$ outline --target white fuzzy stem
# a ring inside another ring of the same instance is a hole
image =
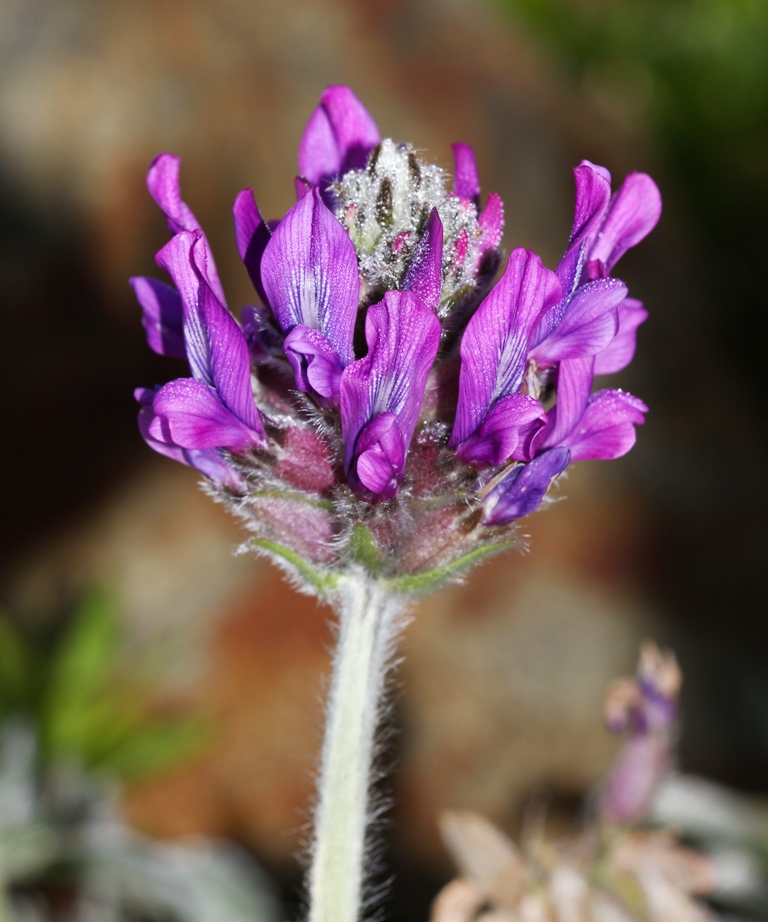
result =
[[[374,753],[374,736],[378,722],[385,675],[399,623],[400,605],[379,585],[362,577],[346,580],[341,592],[339,634],[327,707],[327,719],[321,764],[309,885],[309,922],[358,922],[361,911],[371,766]]]

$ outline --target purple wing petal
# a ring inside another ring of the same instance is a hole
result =
[[[233,211],[235,234],[238,251],[256,291],[263,302],[265,301],[260,272],[261,261],[265,248],[271,237],[271,230],[262,217],[255,200],[251,187],[240,192],[234,202]]]
[[[284,351],[294,371],[296,383],[299,390],[313,395],[318,395],[327,406],[335,405],[338,401],[342,368],[338,354],[328,339],[319,331],[300,324],[293,328],[284,341]]]
[[[264,433],[250,429],[226,407],[212,387],[194,379],[186,378],[172,381],[162,387],[155,396],[153,402],[154,420],[149,424],[148,431],[150,436],[159,441],[169,443],[188,449],[228,448],[235,451],[264,446]]]
[[[637,440],[634,426],[644,424],[644,415],[648,410],[647,406],[639,399],[625,392],[618,390],[601,390],[592,396],[578,425],[565,440],[564,444],[571,449],[572,460],[608,460],[620,457],[628,452]]]
[[[142,309],[142,321],[150,348],[158,354],[174,358],[185,359],[186,355],[183,334],[183,314],[180,296],[175,289],[157,280],[146,277],[132,277],[129,282]]]
[[[503,398],[494,404],[475,433],[459,446],[456,453],[463,460],[482,466],[494,466],[503,464],[510,459],[525,461],[530,460],[533,438],[544,424],[546,417],[541,405],[531,397],[517,394]]]
[[[234,319],[216,297],[205,277],[205,240],[200,231],[177,234],[158,254],[158,263],[169,272],[180,294],[184,317],[184,335],[190,367],[195,379],[214,388],[224,404],[250,431],[261,432],[262,445],[266,441],[260,417],[254,401],[251,387],[249,350],[244,335]]]
[[[606,348],[617,333],[618,323],[618,306],[626,297],[627,289],[623,282],[616,279],[601,279],[579,287],[569,301],[560,321],[546,338],[532,350],[529,357],[540,366],[550,366],[561,360],[579,358],[597,354]]]
[[[505,273],[471,318],[462,338],[460,350],[462,359],[456,419],[450,442],[454,448],[477,430],[494,402],[517,392],[522,381],[532,331],[540,314],[561,299],[561,286],[555,274],[543,267],[540,259],[533,252],[518,248],[511,254]]]
[[[441,301],[442,282],[443,227],[437,209],[433,208],[426,231],[417,245],[411,262],[403,280],[402,289],[413,291],[433,313],[437,313]]]
[[[441,327],[435,315],[411,292],[387,292],[383,301],[370,307],[366,319],[366,338],[369,350],[368,355],[346,367],[341,378],[341,410],[342,432],[345,449],[345,469],[353,482],[355,462],[360,454],[359,443],[363,429],[383,414],[392,414],[402,439],[403,457],[401,469],[392,475],[399,484],[403,472],[402,467],[420,412],[428,373],[433,363],[439,346]],[[393,447],[397,439],[391,433],[376,452],[385,455],[392,463],[396,458]],[[384,438],[384,423],[378,423],[366,440]],[[370,445],[364,451],[372,450]]]
[[[648,318],[648,312],[643,308],[642,303],[634,299],[626,298],[618,307],[618,330],[615,337],[604,350],[596,355],[595,360],[594,375],[601,375],[617,373],[629,365],[634,355],[636,347],[637,328]]]
[[[282,329],[287,332],[299,323],[319,331],[330,341],[344,366],[353,360],[353,334],[358,305],[359,278],[355,248],[341,224],[323,203],[316,189],[294,205],[276,229],[264,252],[261,262],[261,277],[267,299]]]
[[[460,198],[473,202],[476,206],[479,205],[480,189],[480,184],[476,161],[472,147],[463,143],[453,143],[452,148],[454,159],[454,193]]]
[[[164,152],[154,159],[147,174],[147,186],[150,194],[164,213],[170,232],[176,234],[185,231],[201,230],[200,225],[192,211],[181,198],[179,179],[181,158]],[[209,252],[207,262],[207,275],[210,284],[222,304],[227,305],[213,257]]]
[[[547,448],[562,445],[567,437],[581,420],[587,406],[593,379],[594,357],[569,359],[560,363],[557,372],[556,386],[557,402],[548,414],[548,423],[536,439],[535,448],[539,445]]]
[[[483,502],[483,522],[487,525],[503,525],[532,513],[538,508],[555,478],[563,472],[571,460],[568,448],[558,447],[545,452],[528,464],[515,467],[509,474],[488,493]]]
[[[654,228],[660,217],[662,205],[660,193],[655,183],[647,174],[633,173],[628,175],[621,187],[612,198],[599,234],[590,249],[588,256],[590,264],[597,263],[604,267],[604,273],[608,274],[619,259],[626,251],[637,244]]]
[[[320,103],[310,118],[301,140],[299,150],[299,173],[315,185],[334,179],[350,169],[362,168],[365,164],[369,153],[381,140],[377,126],[366,109],[347,86],[330,86],[322,93]]]
[[[396,494],[402,475],[407,451],[401,430],[394,413],[386,412],[380,414],[364,427],[357,440],[354,479],[373,495],[381,499],[390,499]]]
[[[599,223],[604,216],[609,203],[611,192],[611,174],[604,168],[584,160],[574,171],[576,187],[576,200],[573,226],[567,249],[556,271],[563,285],[564,290],[568,295],[579,281],[586,251]]]

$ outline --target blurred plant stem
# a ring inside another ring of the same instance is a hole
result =
[[[310,922],[357,922],[361,910],[372,763],[375,755],[374,737],[379,719],[384,681],[396,637],[402,624],[402,601],[379,583],[361,576],[347,578],[340,584],[338,597],[339,629],[327,706],[326,726],[318,788],[312,861],[309,878]]]

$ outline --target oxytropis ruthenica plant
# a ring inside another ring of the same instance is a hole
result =
[[[492,553],[515,544],[516,520],[535,511],[572,461],[618,458],[631,448],[647,408],[641,400],[619,389],[593,389],[594,377],[620,372],[633,358],[637,328],[648,315],[612,272],[619,258],[653,229],[662,208],[657,187],[647,175],[634,172],[612,193],[609,171],[584,160],[575,170],[576,202],[573,227],[560,264],[551,272],[532,251],[516,247],[502,268],[503,203],[495,193],[482,200],[475,157],[469,145],[454,144],[454,179],[408,144],[380,138],[377,125],[348,87],[328,87],[307,125],[299,146],[296,203],[280,220],[264,220],[249,188],[233,202],[235,239],[259,300],[237,319],[230,312],[206,237],[179,191],[179,159],[166,153],[155,158],[148,175],[149,191],[165,214],[172,237],[155,258],[174,286],[149,278],[132,279],[151,349],[189,361],[190,376],[137,392],[140,431],[152,448],[202,472],[209,492],[239,515],[253,536],[248,546],[271,555],[292,574],[299,586],[332,600],[341,620],[328,704],[308,887],[311,922],[354,922],[362,912],[369,780],[381,693],[396,634],[409,599],[446,582]]]

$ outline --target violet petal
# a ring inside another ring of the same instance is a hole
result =
[[[593,380],[594,356],[575,359],[569,359],[561,362],[557,370],[556,388],[557,402],[548,414],[548,423],[536,439],[536,446],[551,447],[562,445],[565,439],[577,425],[585,412],[588,402]]]
[[[405,274],[402,285],[402,289],[413,291],[433,313],[437,313],[441,301],[442,282],[443,227],[437,209],[435,207],[431,213],[426,230],[416,247],[409,267]]]
[[[538,508],[555,478],[563,472],[571,460],[568,448],[557,447],[540,455],[528,464],[517,466],[487,494],[483,501],[483,521],[485,525],[503,525],[530,514]]]
[[[594,375],[603,375],[616,373],[628,366],[633,359],[636,347],[637,329],[648,318],[648,313],[643,307],[641,302],[631,298],[626,298],[618,307],[618,330],[614,338],[604,350],[595,356]]]
[[[634,445],[636,438],[635,426],[644,424],[644,415],[649,409],[640,399],[620,390],[602,390],[593,394],[579,423],[563,442],[570,448],[573,460],[611,460],[626,454]]]
[[[300,323],[286,337],[284,343],[284,351],[294,371],[297,388],[304,392],[319,396],[328,406],[337,403],[339,393],[342,368],[338,354],[325,335]]]
[[[233,206],[234,225],[236,242],[239,254],[247,270],[252,283],[261,300],[265,303],[265,297],[261,281],[260,265],[265,248],[271,237],[271,230],[262,217],[255,200],[252,187],[238,193]]]
[[[156,439],[190,449],[227,448],[237,451],[264,446],[264,432],[250,429],[227,408],[214,389],[201,381],[189,378],[173,380],[159,389],[153,400],[154,419],[148,427],[149,435]]]
[[[604,271],[608,273],[623,254],[638,243],[654,228],[660,217],[662,205],[660,193],[654,181],[647,174],[639,173],[629,174],[620,188],[612,198],[599,234],[590,249],[588,256],[589,262],[598,261],[604,265]]]
[[[596,354],[604,350],[615,336],[618,328],[617,306],[626,298],[627,289],[623,282],[616,279],[602,279],[586,284],[578,288],[568,303],[559,322],[548,336],[532,350],[529,357],[540,366],[550,366],[563,359],[580,358]]]
[[[411,292],[387,292],[383,301],[370,307],[366,317],[365,332],[369,351],[367,356],[348,365],[342,373],[340,401],[342,432],[345,449],[345,471],[354,474],[354,464],[359,453],[357,444],[362,430],[378,416],[389,413],[393,414],[402,439],[403,451],[407,452],[420,413],[427,377],[436,355],[440,340],[441,326],[434,314]],[[401,469],[396,476],[398,483],[403,474]]]
[[[472,147],[464,143],[455,143],[451,145],[454,158],[454,193],[460,198],[465,199],[479,206],[480,184],[476,161]]]
[[[376,416],[361,431],[356,447],[355,477],[363,487],[380,499],[391,499],[397,492],[404,468],[406,452],[403,436],[394,413],[386,412]]]
[[[573,226],[567,249],[556,271],[566,294],[570,294],[574,287],[579,281],[584,259],[595,230],[605,214],[611,196],[611,178],[608,170],[585,160],[574,170],[576,189],[576,196]]]
[[[300,174],[314,184],[325,184],[351,169],[362,168],[365,164],[369,153],[381,139],[377,126],[368,112],[351,90],[345,86],[330,86],[322,93],[320,105],[313,111],[300,142],[298,162]]]
[[[510,459],[530,461],[533,436],[544,426],[545,414],[540,404],[532,397],[516,394],[501,399],[493,405],[477,430],[465,441],[461,443],[456,452],[461,459],[482,466],[494,466],[503,464]]]
[[[504,205],[499,195],[491,192],[485,206],[478,216],[478,222],[481,232],[481,257],[487,252],[494,249],[500,245],[504,226]]]
[[[142,321],[150,348],[158,354],[174,358],[185,359],[186,355],[183,334],[183,314],[180,296],[174,288],[158,280],[147,277],[134,277],[128,280],[142,309]]]
[[[561,286],[554,273],[545,268],[534,252],[518,247],[510,256],[504,275],[472,316],[463,335],[460,348],[461,366],[456,419],[450,442],[454,448],[475,432],[496,400],[517,393],[522,381],[532,331],[541,313],[561,299]]]
[[[344,366],[354,359],[352,341],[358,305],[359,278],[355,248],[344,228],[322,201],[316,189],[292,207],[275,231],[264,252],[261,262],[261,277],[268,302],[284,332],[299,324],[318,330],[330,341]]]

